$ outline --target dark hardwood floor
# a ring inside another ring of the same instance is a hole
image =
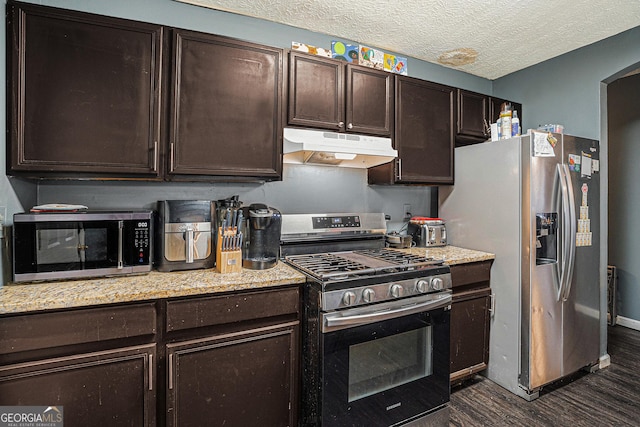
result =
[[[529,402],[511,393],[482,376],[477,376],[458,387],[452,388],[450,426],[551,426],[555,427],[632,426],[640,426],[640,332],[620,326],[616,326],[608,328],[608,352],[611,358],[611,366],[593,373],[579,373],[558,383],[543,388],[538,399]]]

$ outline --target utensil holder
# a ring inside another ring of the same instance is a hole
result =
[[[226,273],[237,273],[242,271],[242,252],[240,246],[242,239],[242,233],[238,234],[236,228],[227,228],[224,232],[222,227],[218,227],[218,236],[216,250],[216,271],[223,274]],[[232,245],[227,244],[228,241],[238,242],[236,244]]]

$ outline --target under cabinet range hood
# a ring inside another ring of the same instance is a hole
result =
[[[290,128],[284,128],[284,134],[283,159],[284,163],[303,164],[317,164],[356,168],[368,168],[390,162],[398,155],[397,150],[393,149],[391,139],[389,138],[341,133],[317,130]]]

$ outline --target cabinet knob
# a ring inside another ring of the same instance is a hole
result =
[[[339,122],[337,126],[339,127],[337,128],[341,128],[344,127],[344,122],[340,121],[342,122]]]
[[[353,124],[351,123],[350,122],[347,126],[347,129],[351,129],[353,128]]]

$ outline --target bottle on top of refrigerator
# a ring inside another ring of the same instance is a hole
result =
[[[512,137],[519,136],[521,135],[520,124],[520,122],[518,116],[517,110],[515,110],[514,109],[511,124],[512,122],[512,131],[511,133]]]
[[[500,115],[501,131],[501,139],[507,139],[511,137],[512,129],[512,115],[511,108],[510,104],[504,103],[502,107]]]

